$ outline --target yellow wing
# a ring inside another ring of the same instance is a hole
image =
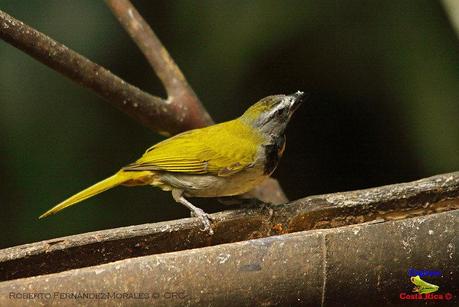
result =
[[[252,165],[256,158],[258,147],[257,145],[261,143],[261,137],[244,123],[237,119],[231,121],[200,129],[190,130],[170,138],[155,145],[148,149],[140,159],[124,168],[125,171],[144,171],[148,170],[153,171],[157,170],[164,171],[194,174],[211,174],[221,176],[228,176]]]

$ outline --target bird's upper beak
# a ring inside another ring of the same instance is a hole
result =
[[[298,109],[301,104],[309,95],[306,95],[304,92],[298,91],[295,93],[287,96],[289,99],[290,106],[289,109],[289,114],[290,116]]]

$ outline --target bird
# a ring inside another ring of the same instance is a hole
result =
[[[164,140],[152,146],[136,161],[123,167],[113,175],[87,188],[63,201],[42,214],[39,219],[52,215],[66,208],[119,185],[128,186],[150,185],[171,193],[174,200],[188,208],[194,216],[199,218],[203,225],[203,231],[213,232],[208,214],[187,199],[193,197],[220,197],[241,195],[253,189],[274,172],[284,151],[286,142],[285,131],[289,121],[306,96],[303,92],[298,91],[289,95],[271,95],[260,100],[247,109],[241,116],[235,119],[206,127],[186,131]]]

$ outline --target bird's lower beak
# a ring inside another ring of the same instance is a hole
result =
[[[301,104],[309,95],[306,95],[304,92],[298,91],[295,93],[288,96],[292,99],[290,101],[290,105],[289,114],[291,115],[298,109]]]

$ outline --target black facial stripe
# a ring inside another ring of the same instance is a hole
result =
[[[282,135],[274,140],[272,144],[264,145],[265,151],[266,160],[264,170],[264,175],[269,175],[273,173],[276,168],[280,159],[280,155],[279,154],[285,143],[285,136]]]

